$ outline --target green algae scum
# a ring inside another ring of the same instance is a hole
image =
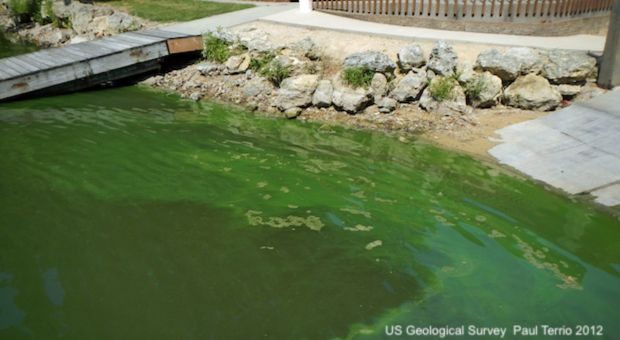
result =
[[[136,86],[19,102],[0,105],[0,339],[174,339],[283,338],[287,339],[382,338],[413,330],[410,326],[442,329],[468,327],[506,327],[509,339],[515,326],[537,328],[540,338],[543,325],[558,327],[594,327],[599,339],[619,337],[618,310],[620,299],[620,223],[618,218],[466,157],[419,143],[403,143],[385,135],[289,121],[259,118],[228,107],[208,103],[196,104]]]

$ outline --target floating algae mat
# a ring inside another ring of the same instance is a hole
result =
[[[409,325],[424,327],[469,326],[485,327],[600,326],[608,339],[620,333],[617,315],[620,298],[620,223],[617,218],[510,176],[470,158],[419,143],[402,143],[378,133],[367,133],[298,122],[259,118],[224,106],[192,103],[137,87],[130,87],[0,105],[0,339],[122,339],[381,338]]]

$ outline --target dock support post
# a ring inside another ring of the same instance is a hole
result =
[[[613,8],[611,13],[604,51],[601,62],[598,79],[598,85],[604,88],[612,88],[615,86],[620,86],[620,0],[614,0]]]

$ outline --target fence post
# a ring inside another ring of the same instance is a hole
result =
[[[620,86],[620,0],[615,0],[612,9],[609,21],[609,25],[606,40],[605,48],[601,62],[598,80],[598,85],[605,88],[611,88],[615,86]]]
[[[312,0],[299,0],[300,12],[303,13],[307,13],[312,12]]]

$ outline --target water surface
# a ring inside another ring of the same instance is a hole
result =
[[[620,223],[617,218],[548,191],[464,156],[419,143],[401,143],[386,135],[297,122],[257,118],[234,109],[213,104],[195,104],[136,86],[0,105],[0,338],[130,339],[135,338],[285,338],[384,337],[385,325],[474,325],[485,326],[602,324],[608,339],[620,333],[616,312],[620,297]]]

